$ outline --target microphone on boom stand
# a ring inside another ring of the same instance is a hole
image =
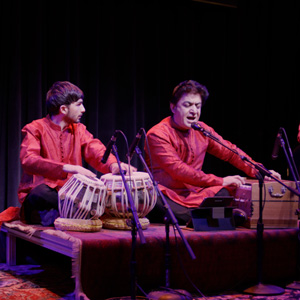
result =
[[[202,127],[199,123],[195,123],[191,125],[193,129],[201,131],[204,135],[209,137],[217,142],[221,145],[240,156],[240,158],[253,165],[258,171],[257,177],[259,181],[259,218],[257,224],[257,248],[258,252],[257,256],[258,256],[257,260],[258,276],[258,284],[243,291],[246,293],[262,295],[271,295],[282,294],[285,290],[276,286],[263,284],[261,283],[262,273],[263,251],[263,235],[264,227],[263,220],[262,189],[264,177],[267,173],[271,177],[270,171],[269,171],[262,166],[248,159],[247,156],[242,156],[235,150],[228,147],[218,139],[209,132]],[[276,152],[277,143],[275,150]]]
[[[142,136],[143,130],[143,128],[140,128],[140,129],[136,135],[136,136],[129,148],[127,155],[127,157],[131,160],[133,156],[133,155],[135,152],[135,150],[139,143]]]
[[[208,131],[202,127],[199,123],[193,123],[191,126],[194,130],[202,132],[205,136],[213,138],[215,140],[220,140],[214,136]]]
[[[278,158],[279,150],[280,146],[281,147],[282,132],[282,128],[279,128],[278,135],[277,133],[276,139],[274,145],[274,146],[271,157],[272,157],[273,161],[274,160]]]
[[[118,133],[119,135],[119,130],[115,130],[114,134],[113,135],[108,143],[106,147],[106,150],[101,160],[101,162],[105,164],[106,163],[109,156],[113,147],[113,146],[115,143],[117,139]]]
[[[131,247],[130,270],[130,286],[131,296],[124,299],[128,299],[135,300],[136,298],[136,289],[137,285],[136,270],[136,256],[137,232],[139,235],[141,244],[145,244],[146,242],[138,216],[137,212],[131,191],[129,187],[124,174],[121,170],[121,162],[118,153],[117,148],[115,144],[117,139],[118,134],[121,133],[124,135],[121,130],[116,130],[107,145],[106,150],[101,161],[102,163],[106,163],[111,151],[112,151],[115,157],[116,157],[117,163],[119,167],[120,173],[127,197],[131,214],[131,238],[132,236],[131,242],[132,246]]]
[[[163,299],[163,297],[171,299],[182,299],[184,296],[184,299],[192,299],[192,297],[187,291],[170,289],[169,275],[170,271],[169,260],[170,253],[169,252],[170,243],[169,238],[169,225],[171,224],[176,228],[184,243],[192,259],[195,259],[196,257],[182,232],[174,215],[169,205],[166,201],[161,191],[158,186],[158,183],[154,179],[152,174],[144,159],[141,151],[138,146],[144,129],[142,127],[137,134],[129,149],[127,156],[131,159],[135,151],[151,180],[155,189],[157,196],[160,196],[166,210],[166,222],[165,226],[166,232],[166,252],[165,256],[166,260],[165,262],[166,272],[166,286],[164,290],[160,291],[153,291],[149,293],[148,297],[154,300],[159,299]]]

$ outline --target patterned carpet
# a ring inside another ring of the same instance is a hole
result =
[[[0,300],[4,299],[9,300],[14,299],[23,300],[43,300],[62,299],[71,300],[75,299],[73,292],[74,288],[74,285],[71,278],[59,273],[48,265],[46,269],[38,265],[21,265],[13,267],[9,267],[4,264],[0,264]]]
[[[70,258],[52,251],[21,240],[17,241],[19,249],[26,249],[30,255],[25,255],[21,250],[18,255],[17,266],[9,266],[4,263],[3,255],[1,257],[0,262],[0,300],[4,299],[9,300],[47,300],[60,299],[73,300],[75,299],[74,294],[75,285],[72,277],[72,262]]]
[[[43,266],[34,264],[32,265],[29,264],[10,267],[2,263],[0,266],[0,299],[7,300],[15,299],[22,300],[52,300],[57,299],[74,300],[75,298],[73,291],[74,289],[74,283],[70,276],[67,266],[60,268],[52,264]],[[230,292],[222,295],[218,295],[195,298],[194,299],[236,300],[240,299],[246,300],[250,299],[257,300],[269,300],[300,299],[300,290],[292,289],[286,289],[284,294],[280,295],[266,296],[256,296],[245,294]],[[170,297],[170,294],[166,293],[163,299],[173,300],[174,299],[189,299],[191,298],[184,297],[178,298],[178,296]],[[132,297],[125,297],[123,298],[110,298],[113,299],[129,299]],[[147,299],[144,297],[137,296],[136,298],[143,299]]]

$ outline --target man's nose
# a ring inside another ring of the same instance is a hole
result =
[[[198,109],[196,106],[197,105],[193,105],[191,106],[191,110],[193,113],[197,113]]]

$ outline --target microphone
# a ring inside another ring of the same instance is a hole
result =
[[[193,129],[198,131],[202,132],[205,136],[213,138],[215,140],[219,141],[219,139],[211,134],[210,132],[206,130],[198,123],[192,123],[191,126]]]
[[[114,133],[114,134],[111,138],[106,147],[106,150],[102,158],[101,162],[105,164],[106,163],[112,148],[116,141],[119,131],[117,129]]]
[[[277,134],[273,149],[272,154],[272,159],[274,160],[278,158],[279,148],[281,145],[282,128],[279,128],[278,134]]]
[[[191,126],[194,130],[200,131],[204,133],[205,130],[204,129],[201,125],[200,127],[200,124],[196,123],[192,123]]]
[[[139,132],[137,133],[135,138],[129,148],[127,156],[131,160],[136,148],[141,138],[143,132],[143,128],[140,128]]]

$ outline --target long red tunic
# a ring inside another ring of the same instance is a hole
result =
[[[154,178],[159,185],[162,192],[175,202],[187,207],[198,207],[204,198],[215,195],[223,186],[223,178],[211,174],[207,174],[202,171],[203,164],[206,152],[211,154],[231,164],[244,172],[251,177],[255,177],[256,171],[253,167],[245,163],[240,157],[210,138],[205,136],[200,132],[193,129],[182,131],[177,128],[171,117],[167,117],[148,131],[147,136],[150,152],[150,156],[147,148],[145,145],[146,161],[153,173]],[[250,159],[246,154],[230,142],[225,140],[210,127],[204,123],[200,122],[201,126],[215,136],[224,144]],[[152,169],[150,162],[151,155]]]
[[[78,165],[82,166],[82,158],[95,169],[103,173],[110,173],[109,167],[112,163],[116,162],[116,158],[111,154],[105,164],[100,163],[106,148],[100,140],[94,138],[92,134],[88,132],[85,125],[78,123],[70,125],[62,130],[59,126],[52,122],[49,116],[47,117],[33,121],[22,129],[22,140],[20,154],[21,163],[23,172],[18,191],[19,201],[22,203],[27,194],[35,187],[43,183],[51,187],[59,190],[72,175],[63,171],[63,166],[66,164]]]

